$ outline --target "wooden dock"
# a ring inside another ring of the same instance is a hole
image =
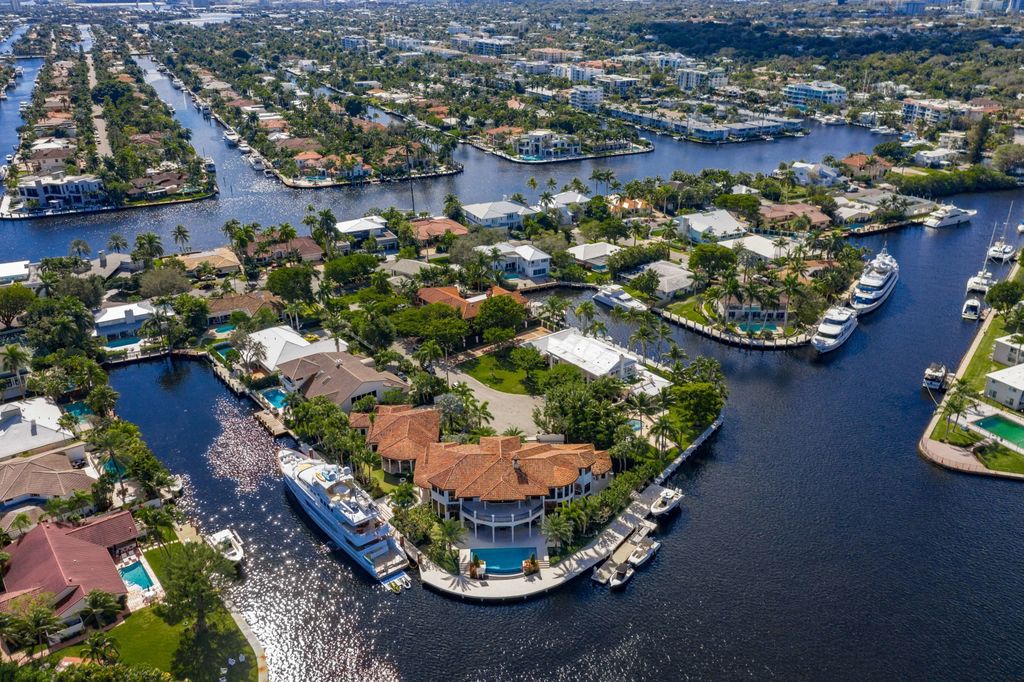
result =
[[[596,569],[592,575],[592,579],[600,584],[606,584],[616,572],[619,566],[627,562],[629,557],[639,547],[650,542],[646,537],[657,527],[654,522],[644,518],[633,533],[620,544],[603,564]],[[658,488],[658,495],[663,488],[659,486],[651,486]],[[649,491],[645,491],[645,497]]]
[[[263,410],[255,413],[255,418],[272,436],[277,437],[289,434],[287,428],[277,415],[270,410]]]

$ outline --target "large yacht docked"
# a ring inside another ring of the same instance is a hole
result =
[[[889,296],[895,287],[899,277],[899,266],[895,258],[888,253],[884,246],[880,253],[867,264],[851,296],[850,305],[859,315],[876,310]]]
[[[977,214],[977,211],[972,209],[963,209],[950,204],[946,204],[938,207],[923,220],[923,225],[930,228],[937,228],[952,227],[967,223]]]
[[[855,311],[846,307],[833,307],[828,309],[815,334],[811,340],[811,344],[818,352],[823,354],[839,348],[850,336],[857,326],[857,315]]]
[[[593,300],[599,303],[612,307],[617,307],[629,310],[638,310],[643,311],[647,310],[647,306],[633,297],[620,286],[616,285],[606,285],[598,288],[597,293],[593,296]]]
[[[310,458],[295,450],[283,449],[278,452],[278,462],[287,487],[304,511],[336,545],[379,581],[388,582],[403,575],[402,571],[408,564],[405,554],[397,545],[390,525],[380,518],[379,512],[369,495],[355,484],[349,469]]]

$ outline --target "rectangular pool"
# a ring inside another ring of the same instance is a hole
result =
[[[513,575],[522,573],[522,562],[536,554],[535,548],[525,547],[510,547],[506,548],[470,549],[470,560],[475,556],[486,563],[486,572],[495,575]]]
[[[153,581],[148,572],[141,562],[137,562],[119,570],[123,579],[127,584],[132,585],[144,590],[154,587]]]
[[[974,425],[1020,447],[1024,447],[1024,426],[999,414],[994,414],[973,422]]]
[[[262,394],[272,406],[281,411],[285,406],[287,402],[287,393],[279,388],[271,388],[262,392]]]
[[[233,331],[236,329],[236,325],[232,324],[223,324],[215,328],[215,331],[219,333],[225,333]]]
[[[63,408],[65,412],[73,416],[80,422],[86,421],[89,416],[93,414],[92,410],[82,401],[78,401],[65,405]]]
[[[109,348],[117,348],[137,344],[141,341],[138,337],[126,337],[124,338],[120,338],[107,341],[104,345]]]

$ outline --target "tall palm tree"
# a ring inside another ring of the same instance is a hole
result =
[[[629,338],[629,342],[638,346],[640,349],[642,357],[647,358],[647,352],[649,344],[654,343],[657,339],[657,335],[653,328],[648,325],[642,325],[633,331]]]
[[[69,255],[79,258],[84,258],[91,253],[91,249],[88,243],[81,239],[74,239],[71,243],[69,249]]]
[[[446,552],[451,556],[453,545],[457,543],[465,533],[465,529],[460,522],[454,519],[447,519],[441,521],[434,526],[432,533],[432,539],[443,546]]]
[[[675,431],[675,426],[667,415],[663,415],[655,421],[650,430],[650,435],[655,437],[660,456],[664,457],[667,441],[674,437]]]
[[[12,521],[10,529],[14,531],[20,535],[25,533],[33,524],[28,514],[21,512],[16,515]]]
[[[118,392],[107,384],[97,386],[90,391],[85,400],[86,404],[92,412],[102,419],[108,418],[112,413],[120,396]]]
[[[185,251],[190,242],[190,232],[184,225],[179,224],[172,230],[172,236],[174,243],[178,246],[180,251]]]
[[[414,359],[418,361],[423,369],[444,357],[444,351],[435,340],[431,339],[424,342],[413,354]]]
[[[115,233],[108,238],[107,245],[108,250],[115,253],[119,253],[128,248],[128,242],[121,234]]]
[[[596,316],[596,306],[592,300],[582,301],[575,309],[574,313],[579,320],[584,323],[584,326],[588,325],[593,321]]]
[[[415,486],[410,482],[406,481],[395,488],[390,495],[391,504],[396,509],[398,514],[403,514],[416,503],[417,497]]]
[[[780,285],[781,294],[785,296],[783,329],[788,328],[788,317],[790,310],[790,306],[792,302],[802,289],[802,284],[798,275],[790,271],[783,279]]]
[[[86,661],[102,664],[108,664],[117,661],[120,655],[116,642],[110,635],[104,632],[94,632],[84,641],[82,653]]]
[[[637,391],[630,394],[625,400],[623,405],[628,414],[634,415],[638,419],[650,418],[659,411],[659,407],[652,396],[641,391]]]
[[[572,522],[559,513],[553,513],[545,514],[541,529],[543,534],[559,548],[570,544],[574,538],[575,534]]]
[[[99,589],[93,589],[86,595],[80,616],[85,627],[93,626],[97,628],[103,627],[105,623],[111,621],[116,615],[122,611],[122,604],[114,595]]]
[[[140,258],[148,263],[153,260],[160,257],[164,254],[164,248],[161,239],[156,233],[149,232],[136,235],[135,248],[138,253]]]
[[[24,391],[24,380],[20,371],[29,368],[31,360],[31,355],[23,346],[16,344],[9,344],[4,347],[0,354],[0,367],[3,371],[14,375],[20,388]]]
[[[55,635],[66,627],[62,620],[57,617],[48,603],[40,602],[33,605],[23,617],[22,622],[25,639],[33,643],[33,651],[36,646],[43,648],[51,635]]]

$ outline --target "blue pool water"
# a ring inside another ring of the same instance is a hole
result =
[[[629,419],[627,423],[634,432],[640,432],[642,429],[642,424],[641,420],[635,419]]]
[[[83,402],[77,401],[64,406],[64,410],[65,412],[74,416],[81,422],[86,420],[88,416],[93,414],[92,410]]]
[[[212,350],[223,358],[227,360],[227,354],[234,348],[228,343],[223,343],[214,346]]]
[[[125,582],[145,590],[151,588],[154,584],[152,579],[143,564],[139,561],[119,570],[122,577]]]
[[[223,324],[215,328],[215,331],[219,333],[225,333],[233,331],[236,329],[236,325],[230,324]]]
[[[127,472],[123,464],[117,463],[111,459],[107,459],[103,467],[105,471],[118,477],[122,476]]]
[[[470,557],[477,556],[482,561],[486,562],[486,569],[487,573],[498,575],[512,575],[522,573],[522,563],[536,553],[534,549],[526,547],[510,547],[506,548],[470,549]]]
[[[763,331],[775,332],[779,329],[774,324],[768,323],[763,324],[761,323],[755,323],[745,322],[737,325],[739,329],[745,332],[752,332],[757,333]]]
[[[283,409],[286,404],[286,392],[278,388],[271,388],[262,392],[262,395],[267,399],[270,404],[279,410]]]
[[[140,339],[137,337],[131,336],[133,337],[128,337],[111,340],[105,343],[105,346],[109,348],[118,348],[139,343]]]

